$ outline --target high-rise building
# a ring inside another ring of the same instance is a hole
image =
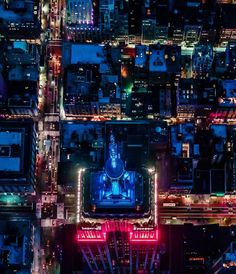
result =
[[[88,26],[93,26],[94,22],[94,18],[93,1],[91,0],[83,1],[85,0],[70,0],[68,1],[67,2],[67,22],[72,25],[76,25],[85,26],[90,27]]]
[[[228,71],[233,73],[234,72],[236,71],[236,42],[229,42],[226,49],[226,64]]]
[[[129,3],[129,35],[141,35],[142,17],[142,1],[140,0],[130,0]]]
[[[6,58],[7,74],[7,106],[11,114],[27,115],[36,116],[38,113],[38,91],[39,69],[39,54],[38,49],[35,45],[31,45],[24,42],[14,42],[12,46],[9,45],[8,49],[5,54]]]
[[[4,36],[8,38],[19,39],[39,39],[41,29],[40,28],[39,1],[37,0],[30,1],[22,0],[15,1],[13,0],[4,0],[0,2],[0,33]]]
[[[35,186],[35,167],[36,145],[36,132],[34,126],[33,120],[0,120],[0,192],[9,193],[7,192],[16,193],[33,193]]]
[[[99,271],[101,273],[115,273],[122,270],[131,273],[155,273],[154,271],[158,269],[159,261],[157,241],[158,239],[157,229],[149,227],[144,228],[133,225],[126,221],[107,221],[101,226],[90,228],[81,226],[77,233],[77,240],[79,245],[79,249],[83,255],[86,262],[91,272]]]
[[[101,30],[101,31],[110,32],[113,30],[114,24],[114,17],[115,1],[113,0],[100,0],[99,3],[99,26]]]
[[[99,5],[97,0],[90,0],[86,1],[80,0],[69,0],[66,4],[66,39],[69,40],[81,41],[92,40],[99,40],[100,36],[100,32],[98,27],[99,9]]]
[[[102,273],[115,273],[122,270],[131,273],[155,273],[159,266],[158,244],[157,209],[157,176],[155,169],[147,166],[148,160],[149,143],[148,139],[150,127],[149,122],[107,122],[105,126],[104,155],[104,163],[99,162],[98,168],[78,168],[77,196],[77,220],[78,224],[77,237],[78,247],[90,271],[99,271]]]
[[[142,21],[142,43],[144,44],[148,44],[155,43],[157,31],[157,28],[155,20],[151,19],[147,19]]]
[[[202,44],[198,44],[194,46],[193,61],[193,70],[196,74],[197,76],[204,75],[205,75],[211,71],[214,56],[213,53],[213,48],[210,44],[200,45]]]

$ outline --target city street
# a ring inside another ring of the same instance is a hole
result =
[[[161,224],[176,224],[193,223],[197,225],[214,224],[227,225],[232,224],[236,224],[236,200],[234,196],[230,195],[225,195],[221,197],[206,195],[159,195],[159,218]]]
[[[120,274],[133,273],[183,274],[228,273],[236,267],[236,0],[168,0],[41,0],[37,1],[13,0],[2,0],[0,4],[0,224],[0,273],[64,274],[81,273]]]
[[[38,124],[38,159],[37,163],[38,193],[41,194],[37,199],[37,214],[40,218],[35,226],[34,233],[34,259],[31,271],[35,274],[55,274],[60,272],[59,262],[57,262],[58,256],[55,255],[56,251],[56,247],[51,245],[52,242],[56,242],[55,233],[50,232],[50,226],[54,226],[54,222],[48,221],[57,219],[57,165],[59,161],[59,90],[61,67],[61,32],[60,28],[61,24],[61,12],[63,12],[62,0],[50,0],[48,1],[42,1],[42,24],[44,32],[42,36],[42,47],[46,47],[45,65],[40,71],[39,105],[40,113]],[[51,211],[54,206],[55,211]],[[58,229],[52,227],[51,229]]]

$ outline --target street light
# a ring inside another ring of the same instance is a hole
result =
[[[147,169],[150,174],[153,174],[155,172],[155,168],[154,167],[150,167]]]
[[[45,4],[42,9],[43,12],[46,16],[49,12],[49,5],[47,4]]]
[[[158,223],[158,215],[157,217],[158,213],[158,176],[156,172],[155,171],[154,178],[154,222],[156,226]]]

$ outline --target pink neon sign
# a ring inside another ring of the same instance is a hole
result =
[[[157,242],[158,240],[158,232],[157,228],[146,227],[142,228],[143,227],[136,228],[131,224],[127,222],[111,221],[107,222],[106,222],[99,227],[95,228],[90,227],[84,228],[79,229],[77,233],[77,240],[80,242],[105,242],[107,237],[107,233],[114,231],[118,231],[125,232],[129,233],[129,238],[130,242],[146,242],[148,243],[153,242]]]
[[[156,229],[149,231],[144,231],[142,230],[130,232],[130,241],[133,242],[156,242],[158,239],[158,230]]]
[[[80,242],[105,242],[106,240],[106,233],[101,232],[103,231],[91,230],[79,230],[77,234],[77,240]]]

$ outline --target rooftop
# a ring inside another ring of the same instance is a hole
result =
[[[4,5],[4,1],[0,1],[0,19],[3,19],[3,21],[8,22],[18,22],[29,21],[33,21],[34,15],[34,3],[37,1],[32,0],[28,1],[24,0],[18,1],[8,1],[10,2],[8,8],[8,10]],[[17,2],[21,7],[19,10],[16,5],[11,5],[15,3],[13,2]]]
[[[23,155],[23,150],[21,150],[23,144],[22,144],[24,132],[15,132],[17,131],[8,132],[0,131],[0,171],[13,172],[20,172],[21,163]]]
[[[76,63],[85,64],[100,64],[104,62],[105,60],[104,46],[100,45],[98,45],[90,44],[92,45],[86,44],[77,45],[79,44],[72,44],[71,49],[71,64],[78,64]]]
[[[2,221],[1,219],[0,224],[1,228],[0,229],[0,264],[9,266],[16,267],[19,271],[19,266],[24,266],[26,269],[28,265],[29,267],[31,262],[30,260],[29,247],[30,247],[29,243],[30,233],[30,223],[27,221]]]
[[[26,191],[26,187],[30,187],[34,180],[34,153],[35,147],[33,147],[35,140],[33,122],[27,119],[23,121],[21,120],[0,120],[0,192],[13,192]],[[18,187],[22,188],[20,191]]]

